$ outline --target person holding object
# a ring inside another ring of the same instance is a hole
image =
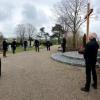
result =
[[[97,78],[96,69],[97,55],[99,47],[98,42],[97,44],[96,38],[96,36],[97,38],[96,33],[91,33],[89,36],[89,41],[86,45],[84,51],[84,55],[83,53],[84,56],[86,68],[86,82],[85,87],[81,88],[81,90],[85,92],[89,92],[90,88],[91,80],[91,73],[92,71],[93,81],[92,87],[95,89],[97,89]]]

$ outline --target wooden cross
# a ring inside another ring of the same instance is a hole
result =
[[[87,8],[87,16],[86,14],[85,18],[87,21],[87,33],[86,31],[87,35],[87,41],[88,41],[89,29],[90,19],[89,21],[90,17],[90,16],[93,11],[94,10],[90,8],[90,3],[88,3]]]

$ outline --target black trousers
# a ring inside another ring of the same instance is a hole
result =
[[[13,54],[15,54],[15,49],[12,49]]]
[[[47,51],[50,51],[50,46],[47,46]]]
[[[26,47],[24,47],[24,51],[26,51]]]
[[[92,72],[93,83],[96,87],[97,85],[97,79],[96,66],[96,62],[89,62],[91,63],[87,62],[89,63],[86,62],[86,82],[85,86],[88,90],[90,88],[91,80],[91,74]]]
[[[37,52],[39,52],[39,46],[35,46],[36,53]]]
[[[66,47],[64,46],[62,46],[62,52],[64,53],[66,51]]]
[[[6,57],[6,54],[7,50],[3,50],[3,57]]]

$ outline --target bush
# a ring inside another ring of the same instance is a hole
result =
[[[66,45],[67,49],[66,47],[67,51],[71,50],[71,51],[75,50],[73,47],[73,37],[71,36],[72,37],[67,37],[66,40]],[[81,36],[77,37],[76,41],[77,39],[76,44],[76,50],[77,50],[83,45],[82,36]]]
[[[51,41],[52,45],[57,45],[58,44],[58,40],[56,39],[52,39]]]

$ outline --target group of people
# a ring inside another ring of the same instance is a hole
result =
[[[39,52],[39,48],[40,44],[39,40],[36,39],[34,42],[34,44],[36,52]],[[50,41],[46,41],[46,45],[45,43],[47,50],[48,51],[50,51],[50,47],[51,45]]]
[[[83,51],[82,51],[85,61],[85,63],[86,67],[85,65],[86,69],[86,81],[85,86],[81,88],[82,91],[89,92],[90,90],[91,78],[91,74],[92,72],[93,80],[92,87],[95,89],[97,89],[97,78],[96,67],[97,57],[99,46],[96,40],[97,35],[95,34],[97,33],[91,33],[88,37],[88,41],[86,44],[86,35],[84,35],[83,40]]]
[[[6,53],[8,49],[9,44],[8,43],[6,39],[4,39],[3,44],[3,57],[6,57]],[[15,53],[16,47],[16,43],[15,39],[14,39],[11,44],[11,46],[13,54]]]
[[[3,44],[3,57],[6,57],[6,53],[8,50],[9,43],[8,43],[6,39],[4,39]],[[13,39],[12,43],[10,43],[13,54],[15,54],[16,49],[17,45],[16,41],[17,40]],[[36,39],[34,42],[34,44],[36,52],[39,52],[40,43],[39,40]],[[28,50],[27,49],[28,43],[26,39],[23,43],[24,51]],[[46,41],[46,45],[47,51],[50,51],[50,47],[51,45],[50,41]]]
[[[17,45],[16,41],[17,40],[13,39],[12,43],[8,43],[6,39],[4,39],[3,44],[3,57],[6,57],[6,53],[8,50],[10,44],[12,52],[14,55],[16,50]],[[28,44],[26,40],[25,40],[23,44],[24,50],[25,52]]]
[[[93,77],[93,82],[92,87],[95,89],[97,89],[97,78],[96,67],[97,57],[99,46],[96,40],[96,33],[91,33],[88,37],[88,42],[86,42],[86,35],[84,35],[83,40],[83,48],[84,48],[82,52],[83,55],[85,60],[86,70],[86,82],[84,87],[80,89],[83,91],[88,92],[89,92],[90,88],[91,80],[91,72]],[[6,57],[6,53],[8,48],[8,44],[6,40],[4,40],[3,43],[3,56]],[[39,48],[40,44],[39,40],[36,39],[34,42],[34,44],[36,52],[39,52]],[[14,39],[11,44],[11,46],[13,54],[15,53],[16,47],[16,43],[15,39]],[[66,40],[64,37],[62,43],[63,52],[67,51],[66,50]],[[46,45],[47,51],[50,51],[50,47],[51,45],[50,41],[46,41]],[[24,40],[24,49],[26,52],[27,45],[28,45],[26,40],[25,42]]]

